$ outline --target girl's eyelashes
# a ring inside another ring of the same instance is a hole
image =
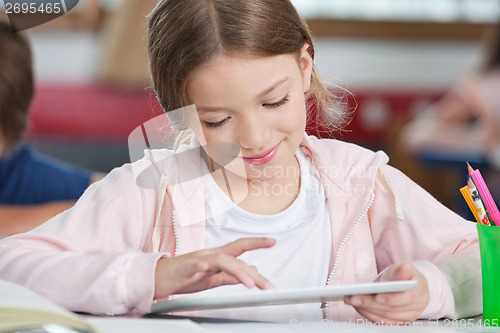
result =
[[[267,103],[263,104],[264,107],[272,109],[278,108],[282,106],[288,102],[289,101],[289,97],[287,94],[285,97],[277,102],[273,103]],[[216,128],[221,126],[225,124],[231,117],[227,117],[222,120],[218,122],[212,122],[204,121],[205,126],[208,128]]]
[[[269,103],[263,104],[264,107],[271,108],[271,109],[278,108],[282,106],[288,102],[289,100],[289,98],[287,94],[284,98],[277,102],[273,103]]]
[[[229,116],[221,121],[217,122],[210,122],[204,121],[205,126],[208,128],[216,128],[221,126],[225,124],[230,118]]]

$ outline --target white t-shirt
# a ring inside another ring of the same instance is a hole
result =
[[[293,203],[283,211],[276,214],[266,215],[251,213],[236,205],[218,186],[211,176],[205,177],[207,226],[206,231],[206,248],[218,247],[243,237],[268,237],[276,239],[276,244],[273,248],[249,251],[243,254],[239,258],[248,264],[255,265],[261,274],[267,278],[277,289],[290,288],[325,286],[328,277],[331,248],[331,225],[323,186],[319,178],[313,173],[310,159],[299,149],[296,154],[300,166],[301,174],[300,191]],[[243,285],[219,287],[202,293],[234,292],[248,289]]]

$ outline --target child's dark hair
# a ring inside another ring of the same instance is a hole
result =
[[[33,95],[34,88],[34,84],[32,68],[32,60],[30,48],[28,41],[20,33],[13,33],[9,24],[0,19],[0,134],[4,141],[4,147],[6,152],[10,151],[23,136],[28,126],[28,114]]]
[[[500,22],[497,23],[488,27],[490,28],[487,32],[484,39],[486,56],[485,57],[485,62],[482,69],[486,71],[494,69],[500,69]]]
[[[253,57],[272,56],[284,54],[295,54],[299,58],[300,52],[305,43],[309,44],[308,52],[314,59],[314,46],[310,32],[304,20],[300,18],[295,8],[289,0],[161,0],[149,16],[148,47],[152,79],[158,99],[165,112],[171,111],[190,104],[186,86],[190,74],[201,65],[211,60],[220,54],[235,54]],[[315,67],[313,67],[311,87],[306,96],[316,101],[318,108],[328,115],[331,124],[337,128],[342,128],[344,111],[337,103],[328,89],[320,80]]]

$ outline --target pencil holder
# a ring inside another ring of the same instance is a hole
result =
[[[488,326],[500,327],[500,284],[498,280],[500,273],[500,227],[477,224],[477,228],[479,239],[481,261],[482,279],[483,309],[483,323]]]

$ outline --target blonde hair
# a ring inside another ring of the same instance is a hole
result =
[[[289,0],[161,0],[148,17],[148,48],[153,85],[162,108],[167,113],[190,104],[187,92],[187,82],[191,73],[201,65],[224,53],[251,56],[272,56],[284,54],[294,54],[298,57],[305,43],[309,44],[308,52],[314,59],[314,44],[306,23],[298,14],[295,8]],[[324,83],[320,79],[317,71],[313,64],[311,88],[306,94],[308,101],[308,116],[314,115],[314,119],[308,118],[308,123],[315,122],[332,129],[341,129],[345,123],[345,109]],[[322,112],[310,112],[314,109]]]

